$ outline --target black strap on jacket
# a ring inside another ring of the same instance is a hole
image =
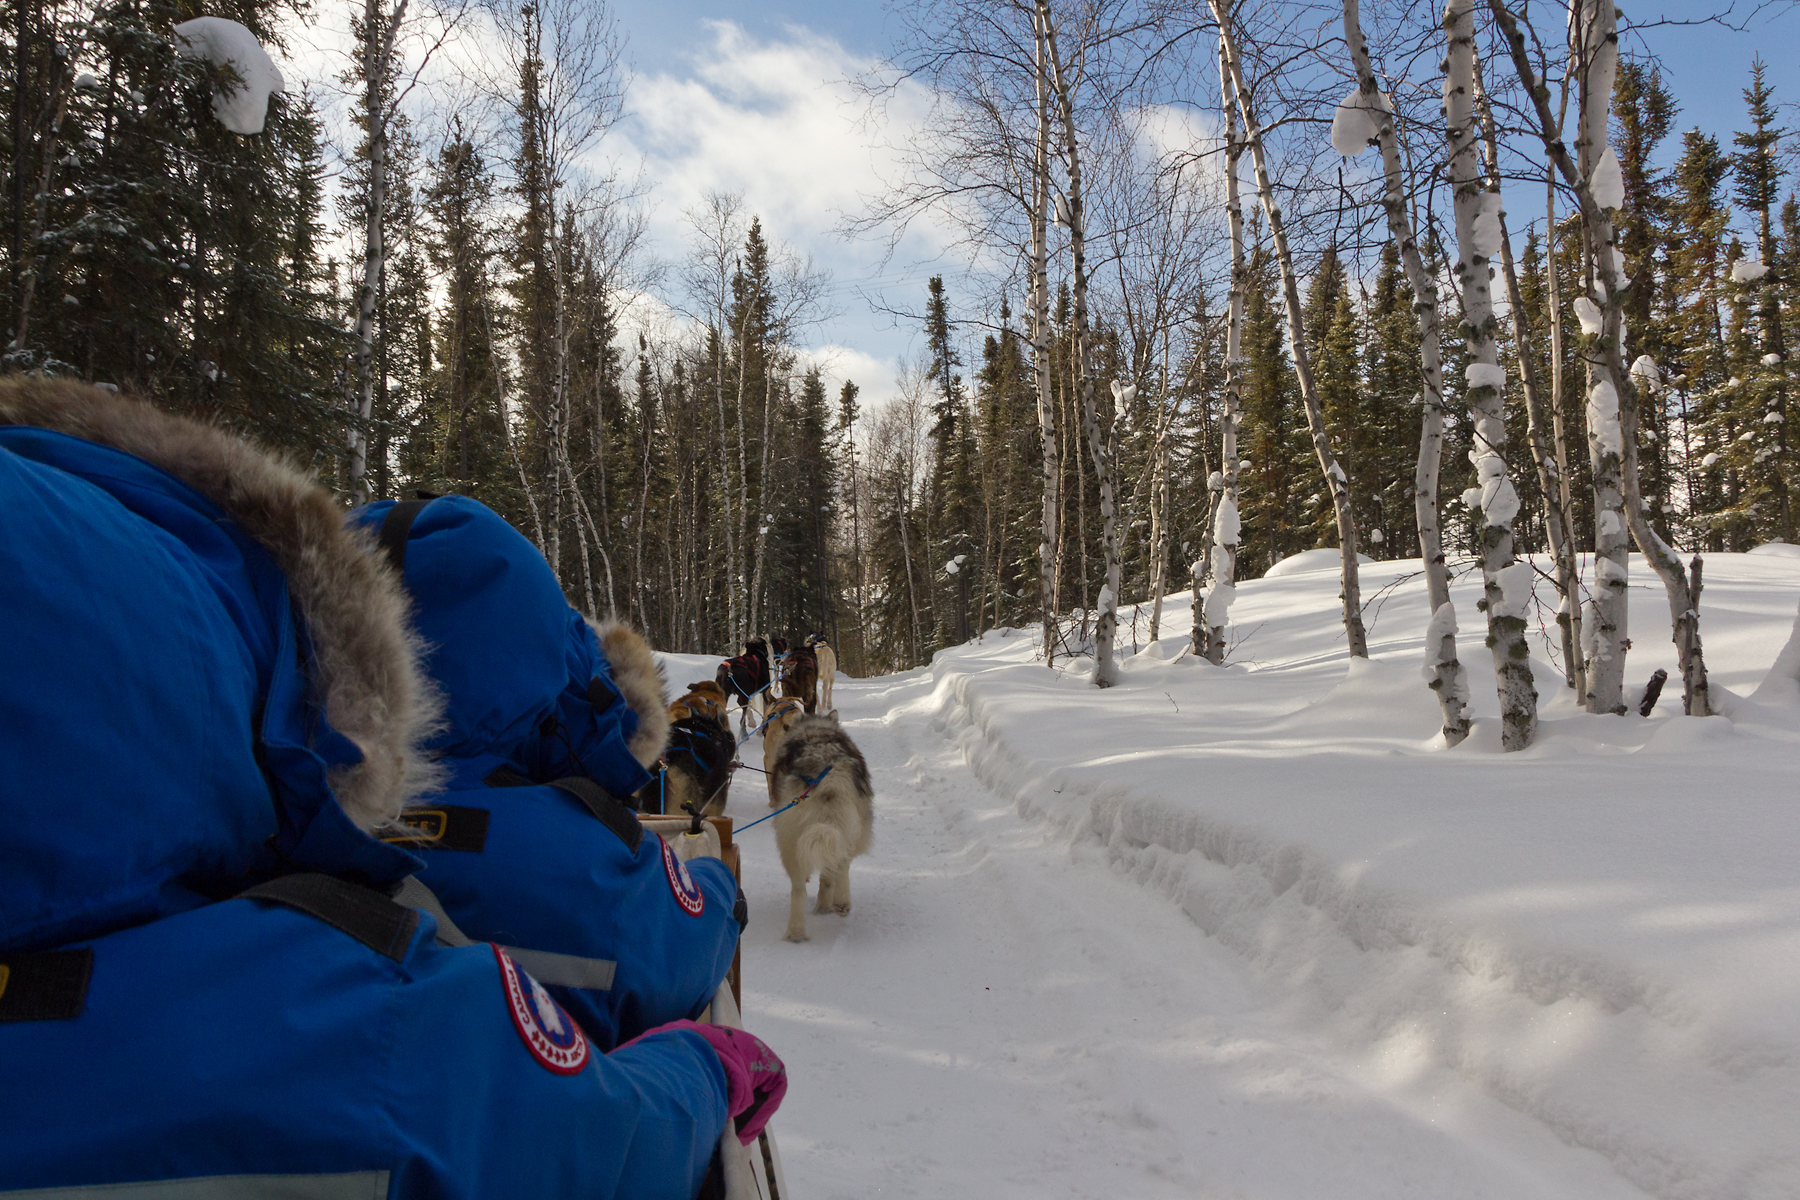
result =
[[[619,837],[633,854],[637,852],[643,836],[643,828],[632,806],[591,779],[571,776],[554,781],[547,785],[563,791],[575,798],[594,816]],[[508,766],[502,765],[484,778],[484,783],[493,788],[535,786],[532,780]]]
[[[240,896],[275,903],[303,912],[339,930],[395,962],[402,962],[420,921],[418,912],[395,902],[379,892],[326,875],[309,873],[284,876],[248,889]]]
[[[397,501],[384,517],[378,530],[377,539],[381,548],[387,555],[397,574],[404,576],[406,547],[412,525],[422,509],[435,497]]]
[[[0,1023],[70,1019],[80,1015],[84,1005],[94,958],[92,948],[82,948],[44,952],[0,954]]]
[[[615,833],[633,854],[637,852],[643,837],[643,828],[634,810],[620,799],[592,780],[578,777],[569,777],[552,782],[549,786],[562,790],[581,802],[602,824]]]

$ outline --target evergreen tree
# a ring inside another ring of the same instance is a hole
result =
[[[1787,430],[1786,348],[1780,308],[1780,278],[1775,269],[1779,253],[1774,228],[1780,181],[1784,173],[1778,146],[1785,131],[1777,126],[1773,90],[1766,81],[1766,65],[1759,55],[1753,62],[1751,86],[1744,91],[1752,128],[1733,138],[1740,151],[1732,159],[1735,198],[1755,224],[1756,257],[1764,272],[1744,285],[1754,293],[1755,347],[1738,364],[1743,383],[1737,399],[1742,426],[1754,435],[1739,447],[1745,492],[1742,502],[1750,538],[1794,540],[1795,516],[1788,486],[1797,468]]]

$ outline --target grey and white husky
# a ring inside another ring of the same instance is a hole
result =
[[[872,832],[872,785],[866,762],[852,740],[843,732],[835,711],[825,715],[805,716],[791,726],[782,742],[774,765],[772,804],[783,806],[800,801],[773,818],[780,855],[791,882],[790,910],[785,939],[795,942],[807,941],[804,908],[807,882],[814,873],[820,877],[815,912],[849,913],[851,905],[849,871],[851,860],[869,851]]]

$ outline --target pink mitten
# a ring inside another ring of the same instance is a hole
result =
[[[758,1038],[742,1030],[719,1025],[680,1020],[654,1028],[642,1036],[678,1029],[689,1030],[702,1036],[717,1053],[727,1080],[729,1112],[737,1121],[738,1138],[742,1144],[748,1145],[754,1141],[779,1106],[788,1088],[784,1064],[774,1052]]]

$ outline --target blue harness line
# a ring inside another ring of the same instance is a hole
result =
[[[790,809],[808,797],[812,791],[830,772],[836,766],[835,762],[830,764],[816,776],[809,780],[805,780],[805,788],[795,800],[775,811],[746,825],[739,832],[745,831]]]

